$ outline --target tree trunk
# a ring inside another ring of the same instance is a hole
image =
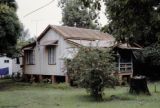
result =
[[[130,83],[130,88],[129,93],[134,94],[138,94],[142,93],[145,94],[150,95],[150,93],[147,85],[147,81],[145,76],[133,76],[135,77],[131,78]]]

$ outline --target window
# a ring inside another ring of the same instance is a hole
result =
[[[48,50],[48,64],[52,65],[55,64],[56,64],[56,46],[51,46],[53,47],[49,47]]]
[[[20,64],[20,61],[18,57],[16,57],[16,64]]]
[[[9,60],[4,60],[4,63],[9,63]]]
[[[32,65],[35,64],[35,57],[34,50],[26,50],[26,62],[28,65]]]

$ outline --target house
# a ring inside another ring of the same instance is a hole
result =
[[[18,56],[20,57],[16,57],[12,58],[12,72],[14,73],[18,72],[22,73],[22,66],[21,68],[22,62],[22,56]]]
[[[0,54],[0,76],[3,77],[7,76],[11,76],[13,72],[19,72],[17,71],[21,70],[20,64],[22,64],[21,60],[22,62],[22,58],[10,58],[5,55],[7,54]]]
[[[23,47],[22,50],[24,54],[23,61],[23,72],[27,80],[34,79],[35,81],[39,81],[46,78],[50,78],[52,83],[57,82],[64,82],[64,81],[68,82],[68,78],[64,62],[64,58],[69,58],[69,59],[73,58],[78,51],[78,47],[81,46],[103,47],[104,48],[113,47],[115,44],[115,38],[107,33],[103,33],[97,30],[86,29],[73,27],[61,26],[57,26],[49,25],[40,35],[37,39],[38,40],[34,42]],[[134,68],[130,67],[132,68],[131,70]]]
[[[1,78],[9,75],[12,75],[12,59],[6,56],[6,54],[0,54],[0,76]]]
[[[123,44],[121,43],[119,44],[117,44],[116,47],[115,45],[113,49],[114,49],[117,56],[116,57],[116,67],[117,67],[115,72],[113,73],[115,77],[116,76],[118,80],[119,78],[119,83],[121,84],[127,82],[129,82],[130,79],[133,75],[134,67],[134,62],[136,59],[135,55],[134,55],[133,51],[142,49],[142,47],[137,44],[129,45],[131,44],[123,43]]]

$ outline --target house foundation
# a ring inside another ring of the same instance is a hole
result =
[[[68,75],[65,75],[65,81],[66,83],[70,83]]]
[[[51,75],[51,82],[52,84],[56,83],[56,80],[54,75]]]
[[[52,83],[52,84],[59,83],[65,83],[63,82],[68,83],[69,83],[69,79],[68,75],[63,76],[51,75],[39,75],[29,74],[25,74],[24,76],[24,80],[28,82],[37,82]]]
[[[41,75],[39,75],[39,82],[42,82],[43,80],[43,76]]]

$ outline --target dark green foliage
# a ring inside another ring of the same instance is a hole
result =
[[[15,46],[17,42],[17,40],[19,37],[21,33],[21,25],[17,16],[15,12],[16,11],[12,9],[14,8],[10,8],[9,6],[0,3],[0,53],[6,53],[10,55],[12,55],[15,50]]]
[[[106,15],[109,20],[109,24],[103,28],[103,30],[108,32],[114,36],[115,36],[118,41],[127,42],[135,42],[143,46],[147,46],[152,44],[156,42],[160,36],[160,31],[159,33],[160,25],[160,1],[158,0],[104,0],[106,7]],[[99,5],[99,0],[80,0],[88,7],[90,7],[96,4]],[[99,6],[94,7],[97,9],[99,9]]]
[[[159,5],[160,1],[156,0],[113,0],[106,0],[106,7],[107,5],[106,12],[107,16],[109,20],[108,31],[110,30],[113,35],[117,37],[115,38],[119,41],[125,42],[127,41],[131,42],[135,42],[143,46],[147,46],[154,43],[158,40],[158,36],[160,27],[159,8]]]
[[[136,61],[134,61],[134,74],[137,75],[137,74],[139,75],[143,75],[147,76],[150,80],[159,80],[160,78],[160,70],[159,72],[160,68],[160,45],[157,43],[154,44],[144,48],[142,49],[144,50],[134,51],[135,58],[136,56]]]
[[[142,52],[140,52],[137,54],[139,58],[138,59],[136,62],[135,67],[137,74],[141,74],[145,75],[151,79],[152,80],[159,80],[160,78],[160,46],[159,44],[155,44],[144,48]]]
[[[148,47],[144,48],[143,53],[143,55],[145,59],[145,63],[149,63],[151,65],[160,66],[160,45],[154,45],[156,44],[152,45]]]
[[[66,64],[67,66],[69,76],[71,80],[73,80],[77,81],[80,86],[86,88],[87,90],[90,94],[92,96],[97,100],[101,100],[102,98],[103,92],[105,87],[112,86],[113,88],[114,84],[114,80],[112,76],[111,78],[111,74],[114,70],[114,60],[112,56],[110,51],[108,49],[90,48],[80,48],[80,49],[77,55],[74,59],[70,60],[67,60]]]
[[[101,8],[100,0],[81,0],[85,7],[94,8],[100,10]]]
[[[160,36],[160,5],[160,1],[158,0],[110,0],[106,0],[106,7],[107,5],[106,11],[109,21],[110,21],[108,26],[107,24],[106,30],[115,36],[118,41],[133,43],[134,42],[144,47],[144,49],[141,53],[141,57],[139,57],[138,61],[140,62],[134,66],[138,67],[137,72],[140,74],[146,75],[147,76],[154,80],[155,79],[159,76],[160,76],[159,68],[157,67],[160,67],[160,53],[159,46],[157,46]]]
[[[104,0],[106,7],[106,15],[109,20],[109,24],[102,28],[102,31],[108,32],[109,33],[116,37],[117,41],[120,42],[129,42],[130,44],[135,43],[137,43],[143,47],[144,47],[144,51],[139,54],[141,54],[138,58],[136,62],[136,66],[140,69],[136,69],[140,74],[144,74],[150,77],[154,78],[158,75],[160,75],[159,72],[160,68],[159,60],[160,62],[159,55],[160,53],[159,46],[157,46],[157,43],[160,42],[160,0]],[[91,7],[91,5],[96,4],[97,4],[97,0],[80,0],[83,2],[89,4],[85,6]],[[144,67],[143,69],[141,68]]]
[[[61,5],[64,5],[62,6],[63,10],[62,19],[63,25],[72,26],[86,28],[91,28],[95,29],[96,27],[96,22],[95,24],[96,20],[97,14],[95,11],[95,10],[85,8],[81,2],[76,0],[69,0],[67,1],[61,0]],[[98,26],[98,23],[97,24]]]
[[[23,49],[21,48],[28,44],[33,42],[36,40],[34,38],[30,38],[29,30],[27,29],[23,29],[21,32],[21,36],[17,39],[16,50],[15,54],[13,55],[16,56],[16,57],[21,54],[22,55],[21,49]]]
[[[9,6],[11,8],[15,9],[16,10],[17,9],[17,5],[15,0],[0,0],[0,4],[3,4]]]

